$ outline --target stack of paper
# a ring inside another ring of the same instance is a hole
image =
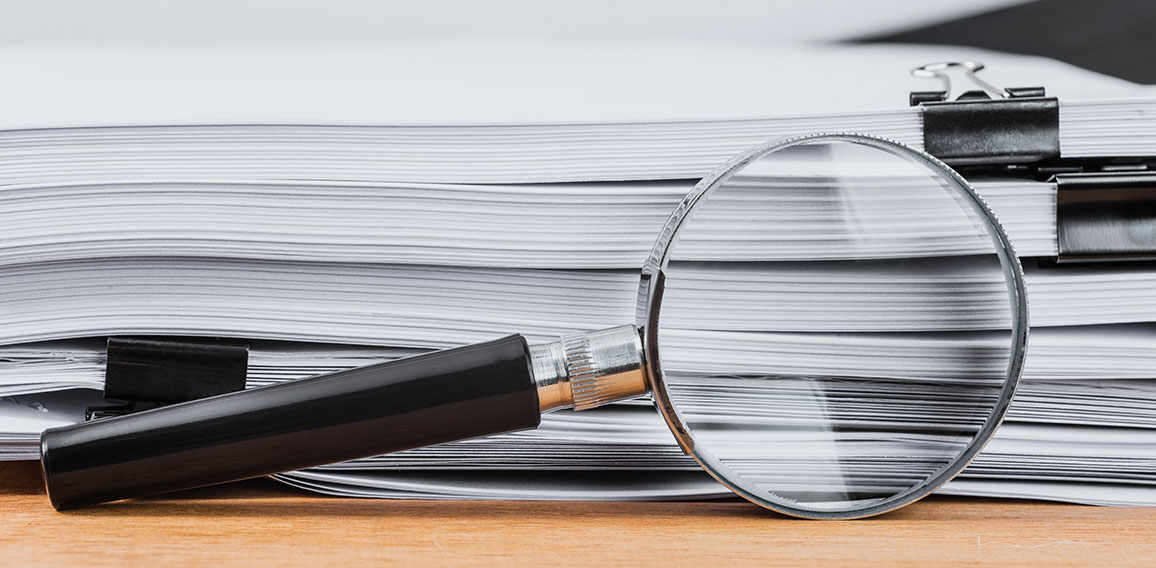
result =
[[[633,321],[640,268],[669,213],[698,178],[748,146],[783,136],[832,130],[870,133],[921,146],[919,109],[898,108],[908,90],[931,87],[900,79],[907,68],[949,54],[921,49],[819,50],[809,64],[855,61],[872,64],[849,72],[864,96],[817,101],[786,93],[772,73],[748,73],[756,65],[803,55],[729,49],[696,55],[680,50],[680,73],[639,86],[625,70],[611,84],[594,80],[621,67],[563,74],[576,82],[547,90],[525,74],[495,72],[510,85],[481,81],[477,101],[443,98],[462,89],[447,72],[405,84],[407,61],[391,50],[379,60],[359,49],[295,56],[351,100],[341,105],[331,93],[289,89],[301,72],[260,50],[235,58],[189,53],[26,54],[0,63],[13,83],[43,87],[0,91],[0,103],[25,111],[0,123],[0,411],[0,458],[33,460],[42,428],[82,420],[85,407],[100,403],[106,336],[146,333],[251,338],[250,388],[520,332],[534,341]],[[1007,355],[996,330],[1008,324],[1004,283],[975,268],[972,250],[947,249],[917,200],[870,202],[879,230],[922,231],[922,253],[951,253],[953,260],[886,260],[884,251],[864,249],[856,267],[824,259],[824,226],[835,221],[823,182],[782,192],[781,181],[767,175],[717,214],[708,229],[742,235],[748,245],[720,251],[701,243],[701,257],[741,262],[685,265],[683,285],[667,300],[680,318],[714,334],[683,337],[690,358],[710,372],[731,373],[771,361],[787,374],[862,373],[921,379],[889,395],[930,416],[937,408],[913,404],[956,378],[963,351],[980,376],[998,377]],[[993,206],[1025,262],[1034,326],[1024,385],[996,439],[948,492],[1156,505],[1156,327],[1156,269],[1152,265],[1041,267],[1036,258],[1056,255],[1055,184],[1011,178],[983,178],[974,186]],[[542,429],[443,445],[278,476],[301,487],[343,495],[445,498],[646,499],[713,497],[727,494],[678,449],[658,414],[642,400],[584,413],[561,412],[544,417]],[[1156,103],[1141,90],[1039,60],[988,55],[988,66],[1015,71],[1009,81],[1045,84],[1061,101],[1060,140],[1064,157],[1156,155]],[[488,62],[573,64],[580,51],[554,46],[529,56],[494,47]],[[61,81],[93,81],[83,90],[110,94],[65,108],[57,92],[78,87]],[[651,63],[662,54],[630,51],[606,58],[621,65]],[[162,75],[146,80],[131,70],[164,60]],[[233,80],[248,86],[225,96],[207,87]],[[859,308],[834,329],[831,314],[852,303]],[[871,418],[869,408],[839,408],[847,420]],[[758,292],[759,302],[736,302],[738,289]],[[1130,98],[1079,102],[1077,93]],[[612,100],[595,113],[579,100]],[[773,240],[786,226],[797,229],[798,238]],[[476,73],[447,57],[453,69],[475,79]],[[42,75],[68,62],[74,74]],[[902,188],[906,180],[883,177],[876,182]],[[804,65],[785,76],[813,77]],[[891,65],[896,73],[881,78],[873,71]],[[608,99],[597,85],[619,85]],[[335,60],[342,72],[320,72]],[[710,79],[688,87],[684,78]]]
[[[11,266],[0,283],[6,305],[7,325],[0,327],[0,339],[7,344],[126,333],[175,333],[432,348],[459,345],[517,331],[539,342],[567,333],[633,322],[638,273],[624,270],[545,270],[389,265],[307,264],[152,258],[138,260],[75,261]],[[765,301],[739,303],[724,293],[727,285],[717,277],[701,281],[701,290],[688,291],[666,303],[670,309],[713,328],[801,332],[830,330],[831,320],[823,314],[847,314],[840,307],[854,302],[856,318],[842,317],[850,331],[982,330],[1007,323],[1006,294],[998,276],[969,281],[966,261],[933,265],[921,276],[879,265],[875,270],[841,272],[814,265],[797,272],[754,270],[728,274],[731,283],[752,286]],[[1156,317],[1156,269],[1142,264],[1122,269],[1102,265],[1057,269],[1028,264],[1026,273],[1035,327],[1147,322]],[[929,318],[928,313],[958,306],[955,318]]]

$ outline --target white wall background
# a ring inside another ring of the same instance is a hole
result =
[[[193,1],[123,0],[0,0],[0,45],[55,44],[202,44],[323,41],[369,41],[422,38],[595,38],[645,40],[701,40],[732,43],[784,43],[834,40],[903,29],[1023,2],[1018,0],[595,0],[566,1],[530,0],[420,0],[398,1],[346,0],[197,0]]]

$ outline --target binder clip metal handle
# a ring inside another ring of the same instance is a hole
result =
[[[1002,88],[982,79],[977,73],[986,67],[982,62],[969,60],[965,61],[939,62],[919,66],[911,70],[911,74],[916,77],[939,79],[942,85],[942,90],[934,91],[915,91],[910,94],[910,106],[916,106],[922,103],[971,100],[1013,99],[1045,96],[1045,89],[1041,87],[1013,88]],[[953,100],[952,75],[958,78],[957,84],[970,84],[973,88],[957,94]]]

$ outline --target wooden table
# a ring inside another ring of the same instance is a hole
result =
[[[1025,566],[1030,565],[1156,565],[1156,509],[1083,507],[1045,503],[934,497],[889,515],[861,521],[829,522],[789,520],[743,502],[639,503],[471,502],[361,500],[320,497],[261,480],[186,492],[174,497],[143,499],[65,513],[54,512],[45,496],[36,463],[0,463],[0,566],[216,566],[222,563],[277,566],[474,564],[551,566],[561,564],[600,566],[609,564],[720,565],[947,565]]]

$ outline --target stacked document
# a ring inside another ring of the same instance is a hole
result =
[[[232,58],[223,53],[25,53],[2,59],[8,79],[33,88],[0,92],[5,107],[27,110],[0,123],[0,448],[2,459],[36,459],[42,429],[83,420],[86,408],[102,404],[106,337],[128,335],[213,336],[251,340],[247,385],[253,388],[518,333],[535,342],[634,321],[640,269],[670,213],[697,180],[738,152],[767,140],[814,132],[859,131],[922,147],[921,111],[902,107],[906,91],[932,87],[902,78],[908,68],[937,59],[974,57],[1008,73],[1005,82],[1045,84],[1060,100],[1060,149],[1064,158],[1156,156],[1156,93],[1043,60],[925,48],[825,48],[796,54],[744,48],[590,53],[582,47],[482,46],[494,77],[480,77],[448,47],[423,45],[415,62],[390,49],[339,48],[282,55],[256,50]],[[880,198],[867,204],[882,231],[926,231],[919,257],[944,252],[945,258],[881,258],[851,265],[826,261],[824,227],[840,221],[825,183],[780,187],[772,177],[717,211],[689,251],[721,262],[686,265],[672,310],[713,339],[684,338],[697,365],[719,375],[765,360],[791,374],[919,377],[920,390],[887,394],[933,417],[927,393],[947,387],[964,356],[981,376],[998,376],[1006,365],[1007,287],[937,232],[918,200]],[[1033,334],[1021,388],[995,440],[946,491],[959,494],[1056,499],[1087,503],[1156,505],[1156,264],[1054,266],[1042,261],[1057,256],[1056,183],[1007,175],[971,179],[1003,223],[1025,265]],[[453,443],[278,475],[286,483],[331,494],[378,497],[542,499],[660,499],[720,497],[730,494],[681,452],[651,402],[643,398],[591,411],[549,413],[539,429]],[[792,77],[811,82],[810,66],[838,62],[896,71],[886,76],[853,69],[849,77],[864,95],[824,101],[784,92]],[[477,100],[447,100],[455,74],[479,81]],[[67,106],[57,90],[79,88],[109,94]],[[749,247],[710,247],[741,224]],[[847,419],[869,419],[876,408],[835,408]],[[671,76],[631,75],[630,64],[662,69]],[[773,351],[748,338],[752,329],[775,337]],[[315,76],[346,96],[294,81]],[[164,60],[163,74],[146,78],[138,72]],[[871,183],[901,187],[907,180],[880,176]],[[770,250],[781,263],[750,262]],[[64,63],[74,74],[43,76]],[[704,84],[683,88],[685,77],[704,77]],[[749,73],[759,62],[779,73]],[[548,63],[556,72],[526,73]]]

